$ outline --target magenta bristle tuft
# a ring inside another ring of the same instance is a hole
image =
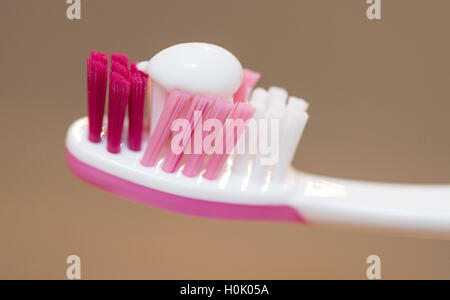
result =
[[[87,74],[88,108],[89,132],[89,140],[92,142],[97,143],[101,141],[101,136],[105,104],[106,92],[108,73],[108,55],[100,52],[91,51],[91,57],[87,61]]]
[[[129,76],[123,76],[121,72],[115,71],[112,67],[112,71],[110,75],[109,96],[108,115],[107,150],[112,153],[120,153],[121,140],[124,122],[130,91],[130,87]]]
[[[91,58],[96,61],[98,61],[104,64],[107,64],[108,62],[108,55],[105,53],[95,51],[91,51]]]
[[[128,69],[129,59],[125,54],[117,53],[112,53],[111,56],[111,60],[113,63],[116,62],[120,63],[123,66]]]
[[[114,60],[111,64],[111,73],[117,73],[121,75],[123,77],[128,80],[130,79],[130,73],[127,67],[123,65],[118,62],[114,62]]]
[[[145,74],[137,70],[136,64],[132,64],[131,69],[130,86],[129,107],[128,111],[129,121],[128,144],[129,149],[135,151],[140,151],[141,149],[143,128],[145,99],[146,95],[147,81],[148,76]]]

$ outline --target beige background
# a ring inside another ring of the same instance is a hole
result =
[[[215,221],[177,215],[138,205],[108,194],[81,182],[67,170],[64,153],[64,135],[70,122],[85,114],[85,59],[91,49],[125,52],[134,60],[148,58],[165,47],[184,41],[204,41],[218,44],[234,52],[245,66],[263,72],[261,86],[280,85],[311,102],[311,118],[294,163],[305,171],[342,177],[405,182],[450,183],[450,88],[449,1],[383,0],[382,21],[369,21],[365,16],[365,0],[339,1],[327,0],[283,1],[241,0],[219,1],[122,1],[102,0],[82,1],[82,21],[67,21],[65,0],[1,0],[0,7],[0,98],[1,104],[0,279],[65,279],[66,256],[73,254],[81,255],[83,279],[225,279],[365,279],[366,256],[377,254],[382,257],[384,278],[450,278],[450,242],[413,239],[277,224]]]

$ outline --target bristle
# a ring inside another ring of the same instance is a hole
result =
[[[246,140],[242,141],[248,145],[248,149],[250,153],[240,154],[235,155],[233,159],[233,174],[239,176],[247,174],[249,169],[249,165],[252,158],[254,154],[258,147],[258,136],[254,137],[250,136],[250,132],[246,129]],[[268,95],[267,91],[261,88],[257,88],[253,91],[250,103],[255,109],[253,117],[258,127],[258,123],[265,117],[266,113]]]
[[[271,180],[274,182],[280,182],[284,177],[292,161],[308,119],[308,115],[306,111],[308,104],[305,100],[295,97],[290,97],[284,122],[285,122],[283,134],[280,139],[280,143],[279,162],[272,168],[271,175]]]
[[[135,68],[135,64],[132,64],[131,69],[130,89],[129,106],[128,113],[129,119],[128,146],[130,150],[136,151],[140,151],[141,147],[142,139],[144,116],[144,110],[146,93],[147,83],[147,76],[143,73],[139,71]]]
[[[186,148],[189,144],[191,142],[191,138],[195,130],[200,123],[201,120],[195,119],[195,112],[199,112],[203,118],[212,100],[210,97],[199,95],[195,95],[190,104],[187,112],[185,116],[190,125],[189,131],[184,133],[183,137],[184,147],[182,153],[178,154],[174,153],[170,147],[168,154],[165,159],[163,164],[162,169],[167,172],[172,173],[176,171],[179,165],[181,159]]]
[[[97,143],[101,141],[101,135],[103,123],[103,119],[105,104],[107,82],[108,70],[107,54],[91,51],[91,58],[87,59],[87,79],[88,101],[89,136],[89,140],[92,142]]]
[[[136,74],[136,73],[143,77],[148,78],[148,74],[145,73],[141,71],[137,68],[138,62],[135,62],[131,64],[130,69],[130,74]]]
[[[130,67],[130,71],[132,74],[140,71],[139,70],[137,67],[138,63],[139,62],[136,62],[132,63]],[[143,74],[146,74],[142,72],[140,72]]]
[[[154,131],[152,134],[142,159],[141,164],[145,166],[154,166],[158,158],[165,143],[166,143],[171,132],[171,126],[173,121],[179,117],[188,101],[190,100],[191,96],[189,93],[183,91],[177,90],[173,90],[169,95],[167,101]]]
[[[238,103],[235,110],[229,120],[236,121],[241,120],[243,126],[236,127],[230,123],[226,126],[224,134],[224,146],[223,153],[221,154],[216,153],[212,155],[205,172],[204,177],[209,180],[213,180],[217,178],[222,170],[225,163],[230,154],[239,139],[240,135],[245,131],[246,121],[250,119],[254,115],[255,110],[250,104],[246,103]]]
[[[269,157],[267,154],[259,153],[256,155],[253,161],[250,181],[258,185],[264,183],[267,178],[268,173],[272,166],[277,163],[277,156],[279,160],[279,152],[280,148],[276,141],[279,141],[280,137],[284,134],[285,130],[289,131],[291,128],[285,128],[284,124],[286,117],[286,100],[288,96],[286,90],[276,87],[271,87],[269,90],[268,106],[265,119],[267,122],[267,134],[270,135],[266,138],[271,141],[272,147]],[[275,129],[276,124],[278,124],[278,130],[276,133]],[[276,134],[276,136],[271,135]]]
[[[127,55],[120,53],[112,53],[111,56],[111,60],[113,63],[116,62],[120,63],[120,64],[128,69],[128,67],[129,59]]]
[[[111,73],[117,73],[119,74],[126,79],[129,80],[130,74],[130,73],[127,67],[116,61],[112,61],[111,66]]]
[[[218,98],[212,106],[211,111],[207,117],[203,122],[205,123],[209,120],[217,120],[223,124],[228,116],[232,110],[233,104],[230,100]],[[205,159],[209,150],[208,148],[206,152],[202,144],[202,154],[195,153],[191,154],[186,163],[183,170],[183,175],[190,177],[195,177],[200,173],[203,162]],[[202,141],[209,133],[207,132],[203,132]]]
[[[304,100],[304,99],[293,96],[290,96],[288,100],[288,102],[287,109],[290,110],[292,109],[297,110],[307,111],[309,107],[309,103]]]
[[[233,98],[235,103],[238,102],[246,102],[251,92],[260,78],[260,73],[255,72],[244,68],[243,73],[243,80],[241,85],[239,89],[235,93]]]
[[[285,106],[288,96],[288,94],[286,90],[282,88],[278,87],[270,87],[268,92],[269,94],[269,108],[276,105]]]
[[[261,104],[265,109],[268,107],[269,95],[268,91],[262,88],[255,88],[253,92],[252,93],[250,101],[251,104]]]
[[[108,55],[105,53],[100,52],[96,51],[91,51],[91,56],[92,60],[94,60],[100,62],[104,64],[107,64],[108,62]]]
[[[109,93],[108,118],[108,144],[107,148],[110,153],[119,153],[120,151],[122,134],[126,110],[130,94],[130,73],[128,69],[128,56],[120,53],[111,53],[111,69]]]
[[[130,89],[130,85],[129,80],[117,72],[110,73],[109,99],[108,112],[108,130],[107,134],[108,138],[107,148],[109,152],[114,153],[119,153],[120,151],[121,140],[126,109],[129,97]]]

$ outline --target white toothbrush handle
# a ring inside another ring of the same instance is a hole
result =
[[[299,173],[298,178],[299,184],[293,199],[293,205],[305,219],[314,224],[324,224],[371,228],[396,232],[414,236],[450,239],[450,185],[425,185],[403,184],[375,183],[331,178]]]

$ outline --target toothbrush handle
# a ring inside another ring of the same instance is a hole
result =
[[[450,239],[450,185],[424,185],[375,183],[324,177],[302,173],[298,173],[298,187],[292,199],[293,205],[305,219],[314,224],[339,225],[349,227],[362,227],[407,234],[411,236]]]

